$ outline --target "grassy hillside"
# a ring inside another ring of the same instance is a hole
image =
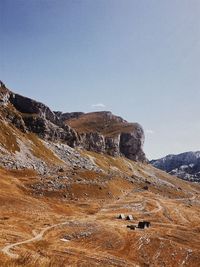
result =
[[[95,112],[91,113],[87,113],[82,115],[77,118],[70,119],[65,122],[77,131],[77,132],[82,133],[94,132],[98,132],[106,136],[113,136],[121,132],[125,132],[125,133],[134,131],[137,124],[131,123],[129,123],[116,116],[115,116],[108,112]]]
[[[1,205],[0,210],[0,222],[1,226],[0,235],[0,266],[7,266],[151,266],[198,266],[200,246],[199,236],[200,210],[199,185],[187,183],[158,170],[146,164],[137,163],[121,158],[115,158],[86,151],[82,152],[103,168],[104,172],[99,173],[83,169],[65,170],[57,176],[39,176],[34,171],[26,170],[21,171],[17,170],[13,171],[0,170]],[[136,224],[143,219],[151,222],[151,227],[143,230],[130,230],[126,226],[130,224]],[[116,219],[119,213],[132,214],[134,218],[132,222]],[[56,186],[58,181],[62,188]]]

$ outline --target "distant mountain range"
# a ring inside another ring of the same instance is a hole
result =
[[[187,152],[175,155],[168,155],[165,157],[158,159],[149,161],[153,166],[157,168],[165,171],[172,175],[178,176],[178,177],[183,179],[186,180],[194,182],[200,182],[200,151],[195,151],[197,152]]]

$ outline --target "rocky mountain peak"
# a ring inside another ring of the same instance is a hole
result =
[[[132,160],[141,161],[145,161],[146,159],[143,151],[144,135],[142,127],[137,123],[129,123],[122,118],[113,114],[109,111],[94,112],[88,113],[79,112],[65,113],[52,111],[47,105],[27,97],[15,93],[6,88],[6,87],[1,81],[0,94],[0,102],[7,107],[0,111],[1,115],[5,120],[24,132],[37,134],[41,138],[53,142],[59,142],[74,147],[78,147],[83,149],[100,153],[105,153],[114,156],[124,156]]]

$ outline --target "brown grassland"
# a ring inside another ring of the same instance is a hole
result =
[[[74,128],[77,132],[82,133],[98,132],[104,135],[105,136],[114,136],[120,133],[125,132],[125,133],[134,132],[135,128],[138,125],[135,123],[130,123],[123,121],[118,120],[118,117],[111,115],[113,117],[111,118],[110,119],[106,112],[103,115],[103,112],[93,112],[91,113],[87,113],[82,115],[78,118],[75,118],[67,120],[67,124]]]
[[[189,266],[196,267],[200,266],[200,186],[180,180],[156,169],[147,164],[138,163],[122,158],[115,158],[90,152],[82,152],[94,160],[106,173],[96,173],[86,170],[65,170],[62,176],[72,178],[66,181],[63,177],[63,182],[66,186],[61,189],[53,189],[42,185],[51,183],[52,177],[39,177],[36,172],[29,170],[22,170],[10,171],[0,168],[0,266],[95,266],[183,266]],[[151,221],[151,227],[147,229],[138,229],[132,230],[127,228],[127,224],[136,224],[142,220]],[[119,220],[116,216],[121,213],[133,215],[134,221]]]

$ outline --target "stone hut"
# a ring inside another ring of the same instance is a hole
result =
[[[119,216],[118,214],[118,219],[125,219],[125,215],[124,214],[120,214]]]

